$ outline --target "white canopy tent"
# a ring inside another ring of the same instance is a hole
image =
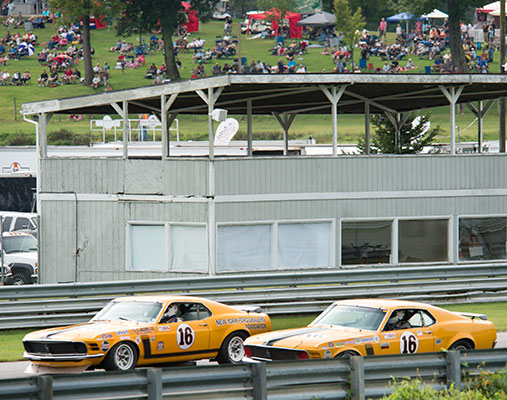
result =
[[[445,13],[437,9],[433,9],[433,11],[427,14],[421,16],[422,18],[435,19],[444,19],[448,18],[448,14]]]
[[[500,12],[501,12],[500,8],[498,8],[494,10],[489,13],[489,15],[494,16],[500,16]],[[506,6],[506,15],[507,13],[507,4]]]

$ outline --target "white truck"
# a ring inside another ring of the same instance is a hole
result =
[[[0,265],[3,265],[3,275],[6,285],[20,285],[37,283],[38,277],[38,263],[37,240],[33,235],[23,232],[3,232],[0,241]],[[0,269],[0,280],[2,277],[2,272]]]

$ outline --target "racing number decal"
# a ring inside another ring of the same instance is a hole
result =
[[[405,332],[401,335],[400,340],[400,352],[403,354],[409,354],[416,353],[418,349],[419,342],[417,337],[411,332]]]
[[[189,325],[185,324],[180,324],[177,329],[177,343],[180,349],[185,350],[191,347],[194,342],[195,336],[194,330]]]

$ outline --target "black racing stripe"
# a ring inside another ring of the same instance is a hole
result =
[[[76,330],[83,328],[86,324],[82,324],[84,325],[73,326],[68,328],[62,328],[62,329],[55,332],[50,333],[45,336],[45,338],[49,338],[53,336],[71,331]]]
[[[145,359],[164,358],[174,357],[187,356],[203,354],[214,353],[218,353],[219,349],[211,349],[195,351],[184,351],[176,353],[167,353],[153,354],[151,353],[150,340],[148,339],[143,339],[144,357]]]
[[[262,345],[271,346],[278,341],[288,338],[301,335],[312,333],[324,330],[327,328],[320,328],[314,327],[316,328],[298,329],[297,331],[281,336],[271,339],[266,342],[262,343],[264,344]]]

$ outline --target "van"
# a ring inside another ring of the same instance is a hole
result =
[[[37,237],[38,218],[36,213],[10,212],[0,212],[1,224],[1,232],[12,232],[17,231],[26,232],[31,234],[36,237]]]

